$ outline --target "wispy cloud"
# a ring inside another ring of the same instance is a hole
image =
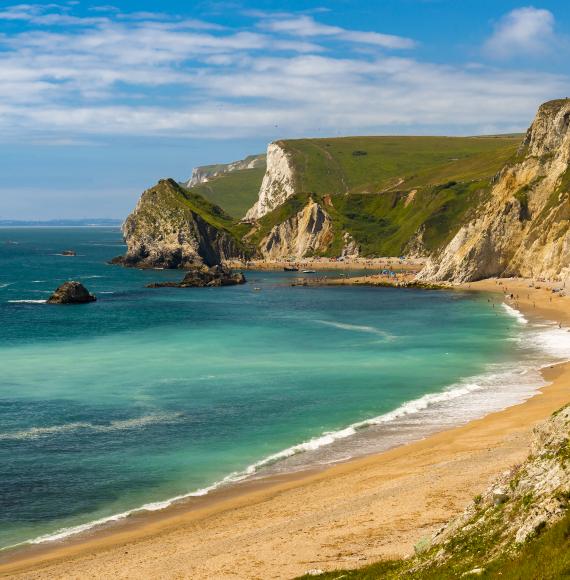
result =
[[[505,59],[514,57],[543,56],[552,50],[557,43],[557,36],[555,32],[555,17],[549,10],[530,7],[524,7],[513,10],[501,18],[496,25],[493,33],[484,46],[485,53],[492,58]]]
[[[262,27],[273,32],[284,33],[301,37],[330,37],[339,40],[357,43],[369,44],[390,49],[412,49],[416,44],[412,39],[394,35],[372,32],[350,30],[317,22],[313,17],[306,15],[297,16],[283,15],[274,15],[261,23]]]
[[[443,126],[459,134],[525,127],[539,101],[570,92],[570,83],[567,76],[469,65],[443,66],[400,56],[415,45],[413,40],[383,33],[356,31],[324,24],[308,14],[260,14],[239,30],[204,20],[185,19],[163,14],[125,14],[110,7],[97,11],[102,17],[78,16],[70,8],[51,5],[18,5],[3,10],[0,18],[25,21],[27,26],[0,36],[0,134],[3,140],[25,139],[32,140],[90,139],[102,135],[229,138],[317,134],[392,132],[394,127],[399,131],[439,132]]]

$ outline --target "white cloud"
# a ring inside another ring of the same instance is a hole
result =
[[[570,93],[570,80],[565,75],[499,70],[472,63],[454,66],[443,66],[371,51],[361,53],[362,43],[386,47],[385,37],[401,39],[372,32],[357,32],[322,24],[311,17],[263,16],[262,28],[232,29],[203,21],[159,18],[127,20],[114,16],[67,27],[34,21],[22,31],[0,36],[0,133],[2,140],[83,140],[107,135],[230,138],[397,132],[445,133],[478,133],[487,127],[526,128],[539,101]],[[22,5],[4,10],[12,14],[26,14],[33,19],[47,15]],[[50,14],[82,19],[52,6]],[[342,56],[329,49],[342,45]]]
[[[391,49],[409,49],[414,47],[416,43],[411,39],[399,36],[378,33],[376,32],[367,32],[350,30],[335,26],[326,25],[318,22],[312,17],[305,15],[297,16],[299,17],[281,15],[281,18],[274,18],[261,22],[262,27],[275,32],[284,33],[296,36],[305,37],[329,37],[350,42],[358,43],[369,44]]]
[[[549,10],[530,7],[524,7],[513,10],[507,14],[496,24],[494,32],[485,44],[484,49],[485,53],[492,58],[505,59],[520,56],[541,56],[551,51],[557,41],[554,27],[556,22],[553,15]]]

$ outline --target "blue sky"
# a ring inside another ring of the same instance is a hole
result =
[[[0,4],[0,218],[47,219],[62,217],[125,217],[142,191],[164,176],[186,179],[195,165],[230,161],[265,150],[267,143],[278,138],[359,134],[442,134],[457,135],[525,131],[541,101],[570,95],[569,46],[570,10],[566,1],[526,3],[507,0],[377,0],[373,2],[292,0],[286,3],[266,0],[177,2],[167,0],[56,2]]]

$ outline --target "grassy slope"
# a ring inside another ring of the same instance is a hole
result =
[[[440,184],[450,180],[461,181],[474,180],[492,176],[515,152],[522,139],[521,135],[490,137],[346,137],[342,138],[289,140],[280,142],[290,155],[297,170],[296,190],[304,192],[325,193],[377,193],[393,187],[405,189],[432,184]],[[355,155],[356,151],[365,154]]]
[[[151,189],[158,194],[162,203],[174,210],[180,209],[185,210],[190,210],[199,215],[202,219],[218,229],[227,231],[233,235],[238,241],[246,232],[248,227],[237,223],[232,216],[228,215],[222,208],[208,200],[194,191],[185,188],[173,180],[170,179],[161,181]]]
[[[484,558],[491,547],[480,541],[478,537],[468,536],[457,547],[453,558],[443,563],[433,562],[427,567],[418,567],[415,560],[385,561],[357,570],[339,571],[318,575],[319,579],[330,580],[343,578],[345,580],[375,580],[379,579],[392,580],[408,579],[413,580],[453,580],[461,577],[472,578],[500,578],[504,580],[544,580],[570,578],[570,511],[564,518],[535,538],[526,542],[520,549],[510,554],[503,554],[484,567],[484,571],[479,575],[467,573],[477,567],[477,558]],[[302,576],[303,580],[308,580],[315,576]]]
[[[490,179],[516,152],[522,136],[456,138],[444,137],[360,137],[294,140],[281,142],[289,153],[297,170],[296,188],[302,192],[262,219],[259,229],[251,239],[258,242],[275,225],[297,212],[310,196],[323,205],[334,220],[336,237],[327,255],[338,255],[342,246],[341,232],[348,231],[360,244],[364,255],[395,256],[403,253],[408,242],[421,227],[425,229],[424,242],[429,251],[437,249],[449,241],[461,224],[469,218],[471,209],[481,203],[490,191]],[[412,200],[407,194],[416,189]]]
[[[252,238],[252,242],[259,242],[277,224],[298,212],[311,197],[325,208],[334,222],[335,238],[326,255],[338,256],[342,247],[342,232],[348,231],[361,245],[363,255],[388,256],[399,256],[404,252],[408,242],[423,225],[425,230],[424,242],[428,250],[434,250],[446,244],[470,214],[470,210],[484,200],[489,192],[488,180],[469,182],[451,182],[437,186],[430,186],[419,189],[408,204],[408,192],[392,191],[377,195],[359,194],[325,196],[321,195],[299,194],[289,199],[281,206],[260,220],[260,227]]]
[[[221,207],[230,215],[235,219],[239,219],[243,217],[248,209],[257,201],[259,191],[265,170],[265,166],[256,168],[239,170],[216,177],[205,183],[193,187],[192,191],[201,195],[213,203]]]

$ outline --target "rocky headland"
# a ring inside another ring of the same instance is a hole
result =
[[[245,252],[240,242],[229,229],[232,220],[220,208],[193,194],[171,179],[164,179],[141,195],[136,207],[124,222],[122,229],[127,248],[126,255],[114,259],[112,263],[140,268],[193,269],[205,265],[210,267],[220,264],[227,259],[245,257]]]

